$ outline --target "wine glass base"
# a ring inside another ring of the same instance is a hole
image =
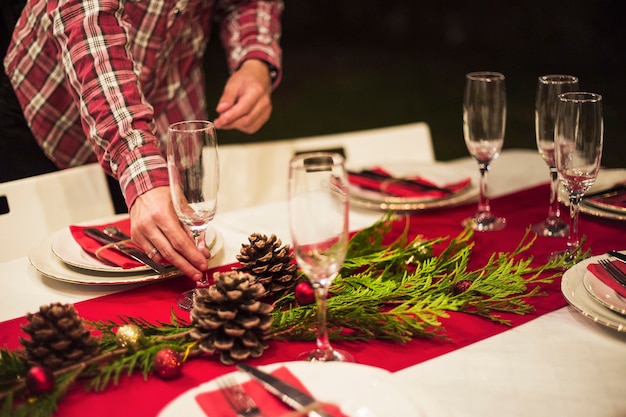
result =
[[[466,227],[470,225],[474,231],[495,231],[503,229],[506,225],[506,219],[501,217],[493,216],[486,217],[482,216],[474,216],[466,218],[462,221],[462,225]]]
[[[191,311],[193,307],[194,302],[195,290],[188,290],[181,294],[177,300],[177,304],[180,309],[187,311]]]
[[[311,362],[356,362],[354,356],[346,351],[334,349],[326,350],[314,349],[314,350],[302,353],[298,355],[297,359]]]
[[[540,236],[549,237],[567,237],[569,234],[569,225],[565,222],[559,219],[553,220],[547,219],[542,222],[532,225],[531,230],[535,233]]]

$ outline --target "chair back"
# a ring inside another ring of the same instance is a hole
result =
[[[51,233],[69,225],[104,217],[111,216],[115,213],[104,173],[99,165],[94,163],[83,166],[8,182],[0,183],[0,262],[27,255],[30,249]]]
[[[273,201],[287,199],[287,181],[289,160],[296,153],[325,150],[338,151],[344,155],[348,168],[356,168],[388,163],[426,163],[433,162],[435,158],[429,127],[426,123],[421,122],[397,126],[335,134],[254,143],[221,145],[219,149],[220,167],[220,190],[218,196],[218,213],[247,207]]]

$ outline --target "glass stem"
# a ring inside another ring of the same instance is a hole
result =
[[[201,241],[200,239],[204,237],[204,233],[194,229],[193,231],[192,229],[192,236],[193,236],[196,247],[199,248],[200,246]],[[203,275],[202,280],[197,284],[200,285],[206,285],[208,282],[208,271],[206,271]]]
[[[480,179],[479,180],[479,190],[478,213],[490,213],[490,208],[489,199],[487,198],[488,180],[488,173],[490,169],[490,165],[485,162],[479,162]]]
[[[558,172],[556,167],[550,167],[550,204],[548,214],[548,219],[555,219],[560,217],[560,208],[557,193],[558,195]]]
[[[315,292],[317,311],[317,349],[323,352],[332,352],[332,347],[329,341],[327,329],[326,315],[327,311],[327,304],[328,286],[318,282],[313,284],[313,288]]]
[[[584,194],[576,194],[570,194],[569,200],[570,202],[570,230],[567,242],[567,252],[574,253],[578,247],[580,242],[579,239],[578,224],[580,203]]]

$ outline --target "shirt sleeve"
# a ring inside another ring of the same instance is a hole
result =
[[[220,24],[220,36],[223,47],[226,52],[228,64],[231,72],[236,71],[246,59],[258,59],[266,62],[274,73],[272,78],[274,88],[279,84],[282,76],[282,50],[280,46],[280,41],[282,28],[280,19],[284,8],[283,0],[260,0],[256,1],[234,0],[221,0],[218,4],[217,18]]]
[[[168,184],[166,164],[159,150],[159,140],[156,133],[153,111],[142,93],[129,51],[128,31],[123,27],[120,18],[124,1],[109,1],[105,2],[72,0],[61,2],[49,2],[48,8],[54,27],[54,35],[60,47],[70,90],[78,104],[84,131],[91,142],[100,163],[107,172],[118,178],[129,208],[139,195],[157,186]]]

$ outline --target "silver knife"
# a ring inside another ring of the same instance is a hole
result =
[[[118,240],[107,235],[99,229],[90,227],[82,230],[86,235],[91,237],[99,242],[112,247],[122,254],[148,266],[156,272],[163,275],[167,270],[166,266],[156,262],[149,258],[147,254],[140,250],[120,243]]]
[[[247,373],[262,384],[265,389],[277,397],[287,405],[296,410],[301,410],[314,404],[318,401],[308,394],[286,382],[270,374],[244,363],[239,363],[236,367],[240,370]],[[321,408],[317,407],[306,414],[310,417],[333,417],[325,412]]]
[[[625,263],[626,263],[626,255],[616,251],[610,250],[607,253],[612,256]]]

